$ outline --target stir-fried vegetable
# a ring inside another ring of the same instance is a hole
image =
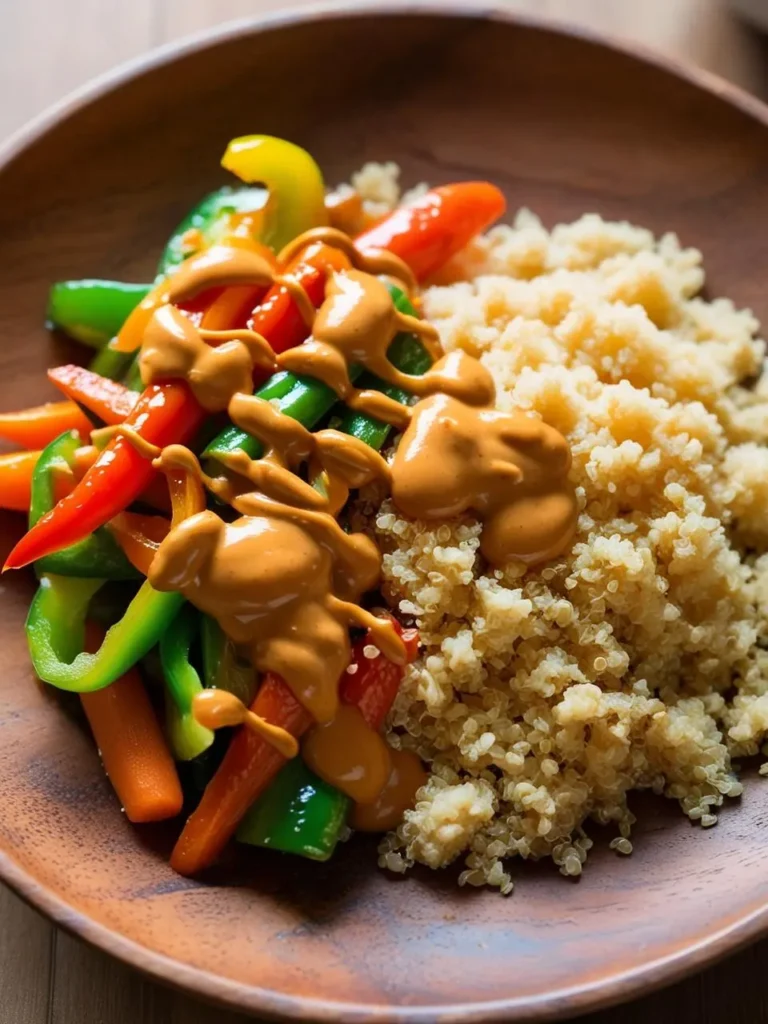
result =
[[[37,572],[102,579],[136,579],[137,574],[111,535],[105,529],[99,529],[73,545],[47,556],[36,563]],[[29,511],[29,522],[31,528],[55,504],[56,478],[69,477],[75,487],[73,471],[81,441],[77,433],[69,430],[49,444],[41,454],[36,464],[32,478]]]
[[[105,581],[43,574],[28,614],[26,627],[31,656],[37,675],[44,681],[60,689],[78,693],[90,693],[107,687],[132,667],[158,643],[183,603],[183,597],[176,592],[160,593],[145,581],[131,602],[123,618],[109,629],[98,651],[87,654],[84,649],[84,626],[89,603]],[[71,661],[69,655],[73,649],[80,652]]]
[[[247,659],[240,657],[233,642],[224,632],[216,620],[207,615],[200,615],[200,632],[203,674],[205,687],[224,689],[234,694],[247,705],[251,704],[256,692],[256,675],[252,665]]]
[[[235,735],[219,768],[203,794],[199,804],[187,823],[174,849],[170,865],[180,873],[187,875],[196,874],[214,862],[237,828],[240,821],[248,809],[272,781],[285,762],[285,758],[266,739],[242,727]],[[266,676],[251,707],[253,712],[297,737],[301,736],[311,725],[310,715],[278,676]]]
[[[466,244],[470,238],[498,216],[504,205],[498,190],[479,182],[433,190],[407,210],[399,210],[356,240],[359,248],[388,248],[407,263],[418,276],[427,275]],[[152,470],[127,440],[116,439],[75,491],[28,533],[9,555],[6,568],[18,568],[87,535],[133,501],[150,480]],[[204,413],[185,383],[172,382],[147,389],[127,422],[154,444],[185,443],[202,423]],[[302,341],[306,328],[293,298],[281,285],[266,295],[264,307],[275,332],[254,318],[256,329],[267,338],[276,352]],[[310,286],[317,288],[318,300],[322,297],[323,271],[313,268],[306,278],[296,275],[315,301]],[[284,330],[290,322],[291,332]]]
[[[124,421],[133,410],[140,396],[139,392],[131,390],[124,385],[89,369],[70,364],[50,369],[48,373],[48,379],[75,403],[85,408],[105,424],[113,425]]]
[[[0,414],[0,437],[29,449],[41,449],[65,431],[76,431],[82,440],[87,439],[93,426],[88,418],[74,402],[65,401],[49,403],[13,413]]]
[[[0,455],[0,507],[14,511],[25,512],[29,511],[33,473],[42,452],[36,451],[23,451],[4,454]]]
[[[169,737],[176,758],[181,761],[191,760],[213,745],[214,733],[198,723],[193,712],[194,697],[204,689],[199,675],[191,660],[191,649],[199,628],[197,611],[187,605],[182,607],[171,625],[160,640],[160,658],[167,689],[166,720]]]
[[[102,349],[118,332],[128,316],[147,294],[151,286],[143,284],[126,284],[119,281],[89,280],[61,281],[52,287],[49,295],[48,316],[50,326],[60,329],[74,339],[96,349]]]
[[[177,772],[138,670],[131,668],[106,689],[81,695],[81,702],[98,747],[105,770],[115,790],[128,819],[136,823],[155,822],[175,817],[182,810],[183,796]],[[103,640],[103,630],[90,621],[86,627],[86,642],[89,647],[97,647]]]
[[[248,812],[237,832],[239,842],[300,855],[315,860],[327,860],[332,856],[347,818],[351,802],[348,797],[316,776],[299,757],[285,764],[274,782]],[[381,654],[374,658],[365,657],[365,648],[371,642],[366,637],[354,646],[351,665],[352,671],[346,673],[341,683],[341,696],[343,700],[358,707],[366,723],[374,730],[381,729],[402,681],[404,667],[395,665]],[[418,644],[415,632],[409,636],[409,655],[415,657]]]
[[[362,232],[354,241],[324,230],[330,219],[321,170],[307,152],[281,139],[253,135],[231,141],[221,163],[243,183],[208,194],[183,220],[164,247],[153,285],[98,280],[62,281],[50,289],[49,324],[97,351],[88,370],[70,363],[47,371],[64,400],[0,416],[0,436],[30,450],[0,457],[0,505],[29,512],[29,530],[9,554],[6,569],[33,564],[40,581],[25,624],[33,665],[41,681],[79,695],[113,787],[131,822],[159,821],[179,814],[183,797],[174,759],[202,792],[178,839],[170,862],[181,874],[194,874],[212,864],[235,832],[240,842],[324,860],[331,856],[345,825],[352,800],[306,767],[295,741],[324,719],[312,702],[315,674],[325,672],[334,707],[354,704],[365,742],[389,763],[380,733],[419,640],[386,613],[368,613],[365,596],[377,582],[381,559],[368,539],[333,519],[349,493],[374,479],[390,481],[392,471],[379,454],[393,427],[360,409],[346,390],[311,376],[271,371],[279,355],[311,338],[314,309],[325,313],[337,282],[367,281],[384,315],[382,358],[411,378],[428,372],[436,351],[404,288],[427,279],[503,212],[503,197],[483,181],[442,186],[373,223],[356,196],[348,211]],[[274,531],[297,511],[296,546],[306,548],[309,569],[274,599],[278,607],[306,591],[309,611],[274,641],[284,661],[262,662],[246,625],[273,612],[263,600],[229,601],[236,582],[213,557],[227,530]],[[368,408],[402,426],[413,396],[362,368],[389,369],[354,350],[340,371],[378,401]],[[231,399],[254,390],[269,428],[290,438],[283,451],[202,408],[236,412]],[[196,358],[221,368],[228,353],[235,385],[218,405],[200,391]],[[176,356],[159,371],[147,361],[152,331]],[[323,658],[314,661],[300,643],[315,614]],[[105,618],[99,607],[107,581],[120,581],[120,605]],[[225,272],[185,288],[199,266],[226,257]],[[159,718],[140,675],[143,670],[164,695],[164,714]],[[210,577],[218,589],[214,608],[189,590]],[[313,668],[304,691],[292,675],[291,655]],[[173,561],[185,536],[205,542]],[[374,277],[393,268],[402,288],[385,278],[390,295]],[[311,757],[312,732],[304,752],[326,779],[329,772]],[[283,473],[277,498],[265,483]],[[323,590],[326,578],[340,581],[339,592]],[[297,504],[280,504],[289,491]]]

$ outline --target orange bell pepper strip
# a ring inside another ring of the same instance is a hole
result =
[[[81,694],[81,702],[99,750],[104,767],[128,819],[135,823],[157,822],[178,816],[183,806],[183,795],[176,767],[138,670],[135,666],[105,689]],[[94,623],[86,623],[86,644],[89,651],[98,651],[106,632]]]
[[[132,390],[117,382],[74,364],[68,364],[47,370],[48,379],[73,402],[83,406],[108,425],[114,425],[122,422],[129,416],[140,397],[140,393]]]
[[[16,412],[0,414],[0,437],[29,449],[42,449],[58,436],[67,431],[76,430],[84,440],[88,438],[93,425],[83,411],[72,400],[48,403]]]
[[[427,277],[504,212],[504,195],[490,183],[474,182],[440,187],[426,194],[411,207],[397,210],[355,240],[361,250],[386,248],[402,258],[420,279]],[[4,568],[18,568],[84,538],[129,505],[142,491],[153,474],[150,462],[138,454],[129,441],[116,437],[77,488],[34,526],[10,553]],[[184,382],[173,381],[147,389],[126,422],[137,429],[145,439],[161,446],[188,440],[204,420],[203,411]],[[275,285],[251,318],[251,325],[268,339],[277,353],[302,342],[308,330],[293,298],[284,286]],[[300,266],[287,268],[304,287],[315,306],[322,301],[328,260],[336,259],[324,245],[316,255],[320,267],[305,257]]]
[[[107,525],[132,565],[146,576],[159,547],[171,528],[205,509],[205,493],[201,483],[195,475],[181,468],[173,467],[165,471],[172,510],[172,520],[159,516],[151,516],[128,512],[121,513],[112,519]]]
[[[106,524],[106,528],[110,531],[130,562],[138,571],[147,576],[156,553],[171,527],[171,521],[164,517],[128,512],[122,512]]]
[[[16,511],[28,512],[30,508],[32,476],[42,451],[23,451],[0,455],[0,508]],[[98,456],[98,451],[92,446],[83,446],[75,452],[75,472],[61,472],[54,477],[54,490],[57,501],[67,495]]]
[[[32,476],[41,451],[23,451],[4,454],[0,455],[0,508],[23,512],[29,512]]]

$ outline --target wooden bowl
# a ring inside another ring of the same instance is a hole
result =
[[[376,8],[312,11],[236,26],[165,51],[112,75],[48,115],[5,147],[0,172],[0,408],[15,408],[47,397],[44,368],[62,357],[43,327],[46,291],[53,279],[93,276],[147,279],[168,231],[195,199],[222,179],[217,162],[229,137],[254,131],[286,135],[311,149],[333,183],[368,159],[399,161],[407,184],[487,176],[506,190],[511,209],[529,205],[551,223],[591,211],[678,234],[704,251],[711,290],[768,317],[768,109],[716,79],[573,32],[558,30],[487,8],[416,5],[400,12],[382,0]],[[3,578],[0,713],[0,876],[58,923],[155,977],[239,1009],[275,1017],[348,1021],[438,1021],[544,1020],[625,998],[671,979],[765,932],[768,919],[765,794],[757,780],[710,832],[694,826],[668,801],[635,802],[641,817],[631,858],[619,858],[600,845],[578,884],[563,880],[551,866],[516,865],[514,897],[457,889],[454,874],[415,873],[400,881],[377,870],[374,843],[354,840],[327,866],[254,853],[221,868],[204,883],[176,877],[165,862],[171,835],[131,827],[121,815],[82,725],[34,681],[22,628],[34,582],[21,574]],[[6,550],[22,530],[20,516],[0,522]]]

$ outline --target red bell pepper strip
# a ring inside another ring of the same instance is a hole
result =
[[[123,422],[131,413],[140,396],[139,392],[131,390],[121,383],[102,376],[87,369],[73,364],[68,364],[47,370],[48,379],[68,397],[91,412],[106,424],[111,425]]]
[[[340,697],[342,701],[357,706],[367,724],[374,730],[381,729],[395,699],[404,675],[404,666],[395,664],[380,653],[372,659],[365,655],[365,648],[373,643],[368,636],[353,644],[351,666],[357,671],[344,673],[340,685]],[[406,648],[406,663],[411,663],[417,657],[419,644],[418,631],[414,629],[398,630]]]
[[[488,182],[476,181],[441,186],[429,191],[410,206],[400,208],[356,238],[356,245],[363,251],[371,249],[386,249],[405,261],[420,282],[426,280],[472,240],[505,213],[506,201],[500,190]]]
[[[240,820],[285,763],[284,757],[266,739],[242,726],[235,735],[220,766],[206,788],[198,806],[188,820],[174,848],[170,861],[172,868],[182,875],[194,875],[215,861],[235,831]],[[253,712],[298,737],[310,727],[312,719],[281,678],[268,672],[250,708]]]
[[[118,514],[142,493],[155,475],[151,461],[143,457],[126,439],[118,437],[108,445],[74,490],[64,498],[21,539],[9,556],[5,568],[19,568],[46,555],[78,542]],[[184,443],[190,439],[203,421],[204,413],[185,383],[174,382],[162,385],[153,385],[146,389],[125,424],[136,428],[147,441],[161,447],[173,443]]]
[[[410,207],[398,209],[355,238],[355,245],[363,252],[373,249],[386,249],[403,259],[419,281],[426,279],[504,213],[506,203],[503,194],[488,182],[469,182],[439,187],[430,191]],[[269,339],[275,351],[280,352],[299,344],[306,336],[307,328],[298,306],[284,286],[275,284],[255,311],[249,326]],[[302,285],[315,306],[319,306],[324,296],[325,280],[329,266],[339,269],[348,264],[345,258],[330,246],[313,244],[298,255],[284,270]]]
[[[241,728],[234,737],[220,766],[204,793],[200,803],[188,820],[172,854],[170,865],[180,874],[192,876],[212,864],[235,832],[240,821],[286,762],[271,744],[246,728]],[[351,664],[358,668],[355,673],[344,672],[340,681],[341,700],[357,704],[370,727],[381,728],[403,678],[403,669],[381,656],[371,659],[365,657],[364,648],[372,642],[369,637],[354,644]],[[271,723],[280,726],[299,738],[310,726],[313,720],[281,678],[268,672],[250,709]],[[408,663],[417,656],[419,642],[417,630],[401,630]]]
[[[76,430],[84,440],[88,438],[93,424],[74,401],[60,401],[45,404],[19,411],[0,414],[0,437],[29,449],[42,449],[62,433]]]
[[[386,248],[403,258],[420,280],[429,275],[504,212],[505,203],[502,193],[489,183],[475,182],[444,186],[426,194],[411,207],[398,210],[356,239],[359,249]],[[11,552],[4,568],[18,568],[78,541],[121,511],[140,494],[153,474],[151,466],[125,439],[115,438],[75,491],[36,524]],[[202,422],[205,415],[185,383],[173,381],[147,390],[126,422],[137,429],[145,439],[157,444],[184,443]],[[297,305],[283,286],[272,287],[250,323],[268,339],[277,353],[302,341],[308,332]],[[313,303],[320,304],[324,292],[325,270],[307,259],[291,271],[307,290]],[[332,259],[324,246],[316,258]]]

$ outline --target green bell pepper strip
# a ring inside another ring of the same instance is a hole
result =
[[[319,778],[297,756],[286,764],[266,792],[253,806],[243,820],[237,832],[237,840],[242,843],[288,852],[298,853],[307,858],[319,861],[327,861],[333,853],[346,818],[350,801],[345,795]]]
[[[104,377],[118,381],[123,379],[128,369],[135,361],[133,353],[118,352],[111,347],[113,342],[109,342],[95,354],[88,365],[88,369]]]
[[[247,704],[251,703],[255,690],[255,672],[252,666],[241,663],[237,658],[234,645],[214,619],[201,613],[186,603],[160,641],[159,653],[166,690],[166,727],[175,758],[180,761],[190,761],[197,758],[211,747],[214,741],[214,732],[200,725],[193,714],[193,700],[206,687],[217,687],[234,693]],[[201,640],[204,684],[191,660],[190,653],[193,643],[199,634]]]
[[[139,362],[136,352],[129,355],[129,363],[122,377],[122,381],[128,389],[134,390],[140,393],[144,391],[145,385],[142,379],[140,369]]]
[[[281,770],[274,782],[253,806],[243,820],[237,834],[238,842],[274,849],[316,860],[328,860],[334,851],[351,805],[349,798],[317,777],[300,758],[294,758]],[[389,354],[392,361],[401,371],[415,375],[424,374],[431,364],[431,358],[416,336],[401,334],[393,342]],[[347,410],[337,428],[350,434],[377,450],[383,446],[391,430],[391,426],[366,415]],[[411,400],[411,396],[400,389],[385,385],[372,375],[366,375],[365,386],[375,387],[404,404]],[[415,316],[415,311],[402,292],[397,292],[396,303],[402,312]]]
[[[190,650],[198,632],[199,615],[192,606],[185,604],[181,608],[174,620],[160,639],[160,656],[166,688],[166,729],[176,760],[189,761],[200,755],[211,746],[214,740],[214,732],[200,725],[193,714],[194,697],[204,689],[199,674],[190,661]]]
[[[58,575],[117,580],[136,580],[141,578],[107,529],[101,528],[87,538],[76,544],[40,559],[35,565],[37,573],[53,573]],[[57,469],[73,469],[76,451],[82,443],[76,431],[67,431],[52,441],[41,453],[32,475],[29,521],[30,528],[55,505],[54,488],[54,475]]]
[[[298,376],[285,370],[274,375],[254,393],[267,401],[277,400],[280,411],[311,429],[326,415],[338,400],[334,392],[324,384],[310,377]],[[260,441],[231,424],[222,430],[203,452],[203,459],[213,460],[241,449],[252,459],[259,459],[263,453],[263,446]],[[350,375],[354,379],[361,372],[354,367]]]
[[[202,666],[205,687],[224,689],[236,695],[246,706],[250,706],[256,692],[256,673],[251,663],[239,657],[234,643],[224,632],[213,617],[201,613],[200,618],[200,632],[202,655]]]
[[[172,234],[165,247],[158,265],[156,282],[161,280],[174,272],[182,262],[199,250],[189,245],[186,237],[191,230],[199,230],[204,245],[213,244],[227,228],[231,214],[256,212],[265,206],[268,197],[265,188],[244,187],[236,188],[226,186],[209,194],[190,210]]]
[[[69,336],[92,348],[101,349],[116,335],[127,317],[149,292],[151,286],[146,284],[132,284],[106,280],[87,279],[58,282],[52,286],[49,294],[47,318],[49,327],[61,329]]]
[[[278,400],[280,411],[311,429],[331,410],[338,400],[336,394],[322,382],[309,377],[299,376],[285,371],[273,375],[255,394],[267,400]],[[204,459],[213,460],[240,449],[255,460],[264,453],[261,442],[234,425],[229,425],[209,444],[203,453]],[[414,373],[423,372],[429,364],[429,358],[420,342],[411,335],[399,333],[393,341],[389,351],[391,360],[405,372]],[[390,289],[397,310],[415,316],[415,312],[407,296],[398,288],[391,285]],[[364,430],[363,421],[380,426],[379,422],[363,416],[355,416],[359,429]],[[350,379],[355,381],[362,372],[360,367],[351,366]],[[402,395],[400,390],[386,388],[387,394]]]
[[[121,619],[109,629],[98,652],[88,653],[84,651],[84,625],[90,602],[105,580],[43,575],[30,607],[26,623],[27,638],[31,657],[36,673],[43,681],[63,690],[80,693],[93,692],[108,686],[121,676],[159,642],[185,600],[178,592],[165,593],[154,590],[146,580],[140,588]]]

